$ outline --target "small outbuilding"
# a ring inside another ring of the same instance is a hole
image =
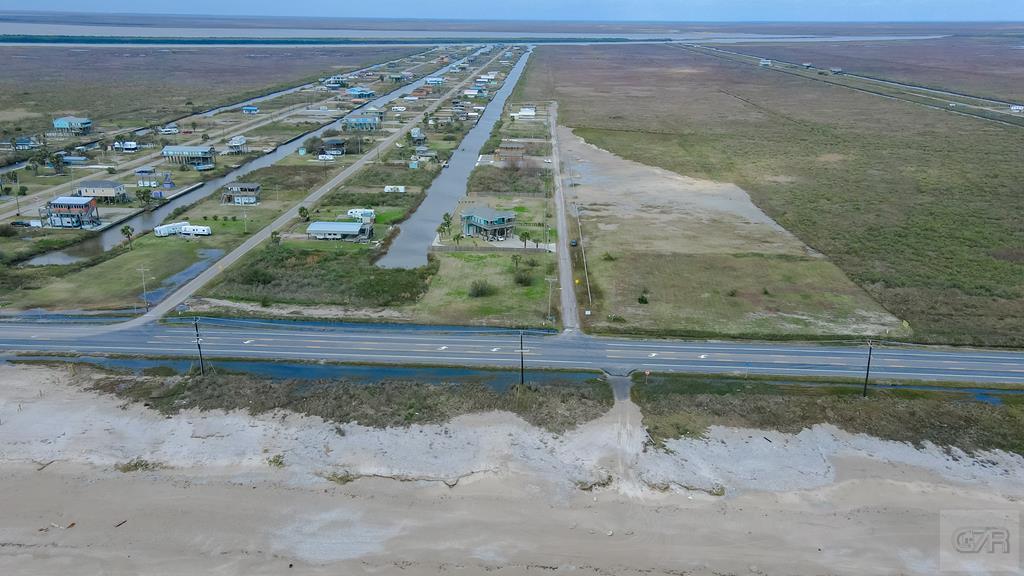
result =
[[[309,224],[306,231],[307,237],[320,240],[343,240],[357,242],[367,242],[373,235],[373,222],[333,222],[317,221]]]
[[[494,154],[495,160],[513,163],[521,163],[525,158],[526,149],[524,144],[520,142],[509,140],[502,140]]]

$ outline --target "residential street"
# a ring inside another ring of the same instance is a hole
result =
[[[566,205],[563,176],[561,170],[561,160],[557,129],[558,124],[557,113],[558,109],[557,102],[550,102],[550,127],[551,135],[553,179],[555,183],[555,197],[558,237],[558,245],[557,249],[559,276],[561,317],[564,331],[578,332],[580,328],[579,314],[575,291],[569,240],[572,234],[569,228],[566,213]]]

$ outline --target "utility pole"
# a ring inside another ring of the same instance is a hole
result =
[[[247,209],[243,207],[243,234],[247,234]]]
[[[520,387],[524,386],[524,372],[525,366],[523,340],[523,332],[524,331],[520,330],[520,357],[521,361],[520,366]]]
[[[147,291],[146,282],[146,278],[145,274],[150,270],[143,265],[136,269],[140,272],[142,283],[143,293],[143,297],[147,314],[149,311],[149,305]]]
[[[870,338],[867,342],[869,347],[868,351],[868,355],[866,367],[865,377],[863,386],[862,397],[867,397],[867,392],[872,358],[873,344]]]
[[[197,346],[199,356],[201,372],[201,375],[205,376],[205,366],[201,346],[201,340],[199,330],[199,324],[198,317],[194,317],[194,324],[196,339],[195,337],[195,342]]]
[[[552,320],[552,294],[553,284],[556,280],[556,278],[550,277],[545,278],[549,284],[548,299],[548,311],[547,316],[549,320]]]

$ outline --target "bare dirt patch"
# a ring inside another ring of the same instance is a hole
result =
[[[693,178],[623,159],[585,142],[566,127],[558,127],[562,157],[573,177],[566,198],[580,206],[592,286],[597,288],[598,314],[591,316],[590,325],[601,330],[694,334],[896,334],[903,330],[898,320],[875,303],[835,267],[761,211],[742,188],[731,184]],[[789,183],[791,177],[774,177]]]

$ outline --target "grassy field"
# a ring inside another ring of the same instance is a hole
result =
[[[830,423],[852,433],[863,433],[886,439],[918,444],[925,441],[970,451],[997,449],[1024,454],[1024,397],[1009,394],[997,395],[1002,405],[973,400],[971,395],[952,391],[927,391],[895,388],[871,389],[867,398],[862,398],[860,386],[847,382],[797,382],[764,378],[755,379],[655,374],[645,383],[643,374],[636,374],[631,395],[644,414],[644,423],[655,442],[682,436],[702,436],[708,426],[717,425],[766,429],[794,433],[819,423]]]
[[[296,84],[303,80],[396,58],[422,50],[408,47],[358,47],[276,48],[192,47],[184,49],[137,46],[129,48],[88,47],[6,46],[0,49],[0,57],[6,64],[0,82],[0,131],[5,139],[17,133],[33,133],[48,127],[51,117],[67,114],[86,115],[101,127],[134,126],[161,121],[265,92],[275,86]]]
[[[545,278],[557,278],[555,256],[550,254],[535,254],[523,255],[518,267],[509,254],[477,253],[456,253],[438,253],[432,256],[438,264],[438,269],[423,297],[411,308],[411,312],[418,321],[434,323],[515,326],[553,326],[548,319],[548,305],[549,285]],[[488,295],[472,296],[472,284],[480,279],[486,281],[492,289]],[[551,296],[552,315],[557,319],[558,311],[557,282]]]
[[[733,44],[729,49],[762,57],[798,63],[810,62],[821,68],[841,67],[848,72],[1011,101],[1024,101],[1024,51],[1015,48],[1021,44],[1021,36],[992,34],[988,35],[962,35],[926,40],[890,42],[854,42],[781,44]]]
[[[851,278],[890,311],[909,322],[915,338],[923,341],[1020,346],[1024,341],[1024,231],[1018,223],[1024,200],[1015,190],[1024,173],[1017,154],[1023,133],[1018,128],[1004,127],[661,46],[595,47],[540,47],[530,62],[521,96],[525,99],[558,99],[561,121],[589,142],[624,157],[691,176],[736,183],[749,193],[757,205],[811,247],[825,254]],[[642,100],[643,105],[622,105]]]

